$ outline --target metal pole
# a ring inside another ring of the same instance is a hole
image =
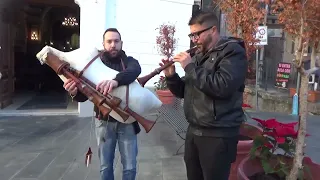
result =
[[[256,49],[256,82],[255,87],[256,103],[256,109],[257,113],[259,111],[258,98],[258,84],[259,68],[259,49]]]
[[[298,70],[297,78],[296,91],[296,92],[299,96],[300,85],[301,75],[300,77],[300,73]]]

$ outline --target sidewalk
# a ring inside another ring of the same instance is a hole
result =
[[[99,180],[99,164],[97,154],[96,140],[93,133],[90,139],[91,125],[91,118],[79,118],[75,116],[39,116],[11,117],[0,117],[0,180]],[[160,119],[151,131],[147,135],[143,128],[139,136],[139,144],[138,171],[137,180],[186,180],[186,173],[182,154],[178,155],[174,155],[179,146],[183,143],[165,122]],[[306,153],[315,161],[320,163],[320,156],[318,153],[320,148],[317,144],[320,139],[320,134],[316,133],[320,130],[320,120],[319,116],[310,116],[308,122],[308,131],[311,135],[308,139]],[[294,120],[292,116],[276,113],[258,113],[250,112],[251,117],[268,118],[275,117],[282,122]],[[116,180],[121,180],[121,162],[119,157],[119,153],[116,153],[115,164],[115,172]],[[85,154],[90,144],[94,154],[92,162],[88,169],[85,165]],[[182,148],[179,152],[184,152]]]
[[[99,164],[97,154],[96,140],[93,133],[90,141],[91,126],[91,118],[79,118],[75,116],[49,116],[45,117],[37,116],[29,116],[25,117],[0,117],[0,168],[0,180],[94,180],[99,180]],[[175,134],[166,123],[160,120],[147,135],[143,128],[139,136],[138,174],[136,179],[143,180],[185,180],[185,170],[182,155],[174,155],[177,149],[183,142],[179,141]],[[121,162],[119,157],[119,153],[116,153],[115,164],[115,179],[121,179]],[[88,149],[90,143],[93,153],[93,158],[92,163],[88,169],[85,165],[85,154]]]

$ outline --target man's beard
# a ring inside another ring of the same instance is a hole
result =
[[[111,50],[109,51],[105,51],[106,56],[109,58],[116,58],[120,57],[120,54],[121,50]]]
[[[211,36],[207,36],[204,42],[200,44],[197,45],[200,47],[200,52],[202,52],[204,54],[209,51],[209,46],[212,41],[212,37]]]

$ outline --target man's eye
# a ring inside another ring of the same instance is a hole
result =
[[[111,44],[112,42],[117,43],[121,42],[118,40],[108,40],[110,41],[106,41],[106,43]]]

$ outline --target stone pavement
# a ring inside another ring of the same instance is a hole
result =
[[[17,117],[0,117],[0,180],[99,180],[99,172],[96,142],[94,132],[91,128],[92,123],[91,118],[80,118],[76,116],[31,116]],[[158,120],[153,129],[147,135],[143,128],[139,135],[138,180],[186,180],[182,154],[175,155],[177,149],[183,142],[177,138],[175,134],[164,121]],[[119,153],[116,153],[115,164],[115,180],[121,180],[121,162],[119,157]],[[90,144],[94,154],[92,164],[87,168],[85,165],[85,155]]]
[[[31,116],[17,117],[0,117],[0,180],[99,180],[99,170],[96,149],[96,141],[91,131],[91,118],[80,118],[76,116]],[[170,127],[163,121],[160,118],[152,130],[147,135],[143,129],[139,135],[139,146],[138,169],[137,180],[186,180],[186,173],[182,155],[175,155],[176,150],[183,142],[178,138]],[[317,153],[320,147],[317,143],[320,138],[320,134],[317,134],[320,124],[320,118],[315,116],[310,116],[308,124],[308,131],[311,135],[308,139],[307,146],[307,154],[311,156],[316,162],[320,162],[320,157]],[[289,116],[272,113],[250,113],[252,117],[269,118],[276,117],[281,121],[295,120]],[[84,163],[85,159],[85,154],[90,144],[94,154],[92,164],[87,168]],[[121,163],[118,152],[115,161],[115,167],[116,180],[121,180]]]

